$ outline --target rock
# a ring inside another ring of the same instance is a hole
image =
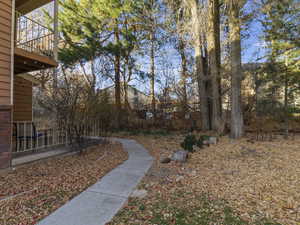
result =
[[[217,144],[217,137],[209,137],[209,144],[215,144],[213,145]]]
[[[189,168],[188,168],[184,170],[184,174],[190,176],[196,176],[197,175],[197,171]]]
[[[197,175],[197,171],[194,170],[188,173],[190,174],[188,175],[192,176],[196,176]]]
[[[150,182],[144,185],[146,186],[144,187],[149,188],[155,185],[155,183],[154,182]]]
[[[210,143],[209,140],[204,140],[203,143],[203,145],[208,145],[208,147]]]
[[[184,177],[182,176],[177,176],[176,178],[176,182],[178,182],[184,179]]]
[[[166,164],[171,162],[171,159],[168,157],[164,157],[160,159],[160,163],[165,163]]]
[[[171,158],[171,160],[179,162],[186,162],[188,156],[188,152],[183,150],[178,150],[180,151],[176,151],[175,154],[174,152]]]
[[[139,190],[134,190],[130,197],[136,198],[140,198],[141,199],[146,197],[148,193],[147,190],[143,189]]]

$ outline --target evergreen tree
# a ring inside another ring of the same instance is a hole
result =
[[[300,1],[296,0],[284,0],[282,1],[268,0],[266,1],[262,1],[261,9],[262,17],[261,21],[264,29],[264,40],[266,41],[268,50],[267,53],[267,57],[268,63],[265,71],[269,74],[269,78],[272,82],[274,87],[279,87],[283,86],[284,100],[284,108],[285,136],[288,137],[289,125],[289,106],[294,94],[298,91],[297,87],[300,81],[299,77],[300,67],[300,62],[299,58],[300,52],[300,43],[299,39],[300,33]]]
[[[121,105],[121,62],[123,58],[129,58],[128,54],[131,50],[136,40],[133,27],[136,25],[133,22],[128,25],[128,14],[132,18],[136,17],[135,13],[142,4],[141,0],[89,0],[74,1],[72,0],[61,0],[60,27],[60,31],[66,43],[65,47],[60,49],[59,58],[65,67],[72,67],[80,65],[86,75],[86,65],[90,64],[92,78],[90,81],[92,87],[95,88],[97,71],[103,70],[96,67],[100,65],[97,61],[102,60],[105,55],[109,60],[113,58],[114,76],[112,79],[115,84],[115,102],[117,110],[117,126],[119,126]],[[90,76],[85,76],[89,79]]]

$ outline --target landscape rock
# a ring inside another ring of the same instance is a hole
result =
[[[209,137],[209,144],[215,144],[213,145],[217,144],[217,137]]]
[[[176,182],[178,182],[184,179],[184,176],[177,176],[176,178]]]
[[[164,157],[160,159],[160,163],[165,163],[166,164],[171,162],[171,159],[168,157]]]
[[[147,190],[143,189],[139,190],[134,190],[130,197],[137,198],[141,199],[146,197],[148,193]]]
[[[204,145],[208,145],[209,147],[210,141],[208,140],[204,140],[203,143]]]
[[[196,176],[197,175],[197,171],[193,170],[187,174],[191,175],[189,176]]]
[[[178,150],[180,151],[176,151],[175,154],[174,152],[171,158],[171,160],[179,162],[186,162],[188,157],[188,152],[183,150]]]

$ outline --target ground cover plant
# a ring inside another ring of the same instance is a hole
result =
[[[112,169],[127,159],[127,153],[122,148],[121,144],[117,143],[112,143],[108,144],[103,144],[91,147],[79,155],[77,154],[71,156],[59,157],[45,160],[22,166],[10,171],[4,171],[0,173],[0,225],[32,225],[38,223],[36,222],[48,215],[56,209],[97,181]]]

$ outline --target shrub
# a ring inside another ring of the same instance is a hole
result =
[[[201,139],[201,137],[197,140],[196,145],[197,147],[202,148],[203,148],[203,139]]]
[[[201,135],[200,138],[202,141],[209,140],[210,136],[206,135]]]
[[[189,152],[194,152],[194,145],[196,145],[198,141],[197,140],[195,136],[196,135],[187,135],[184,140],[181,144],[181,147],[185,150]]]
[[[195,135],[190,134],[186,136],[184,140],[181,144],[181,147],[185,150],[189,152],[194,152],[194,147],[195,145],[200,148],[203,148],[204,142],[205,140],[209,140],[209,138],[210,136],[205,135],[201,135],[199,139],[197,139]]]

